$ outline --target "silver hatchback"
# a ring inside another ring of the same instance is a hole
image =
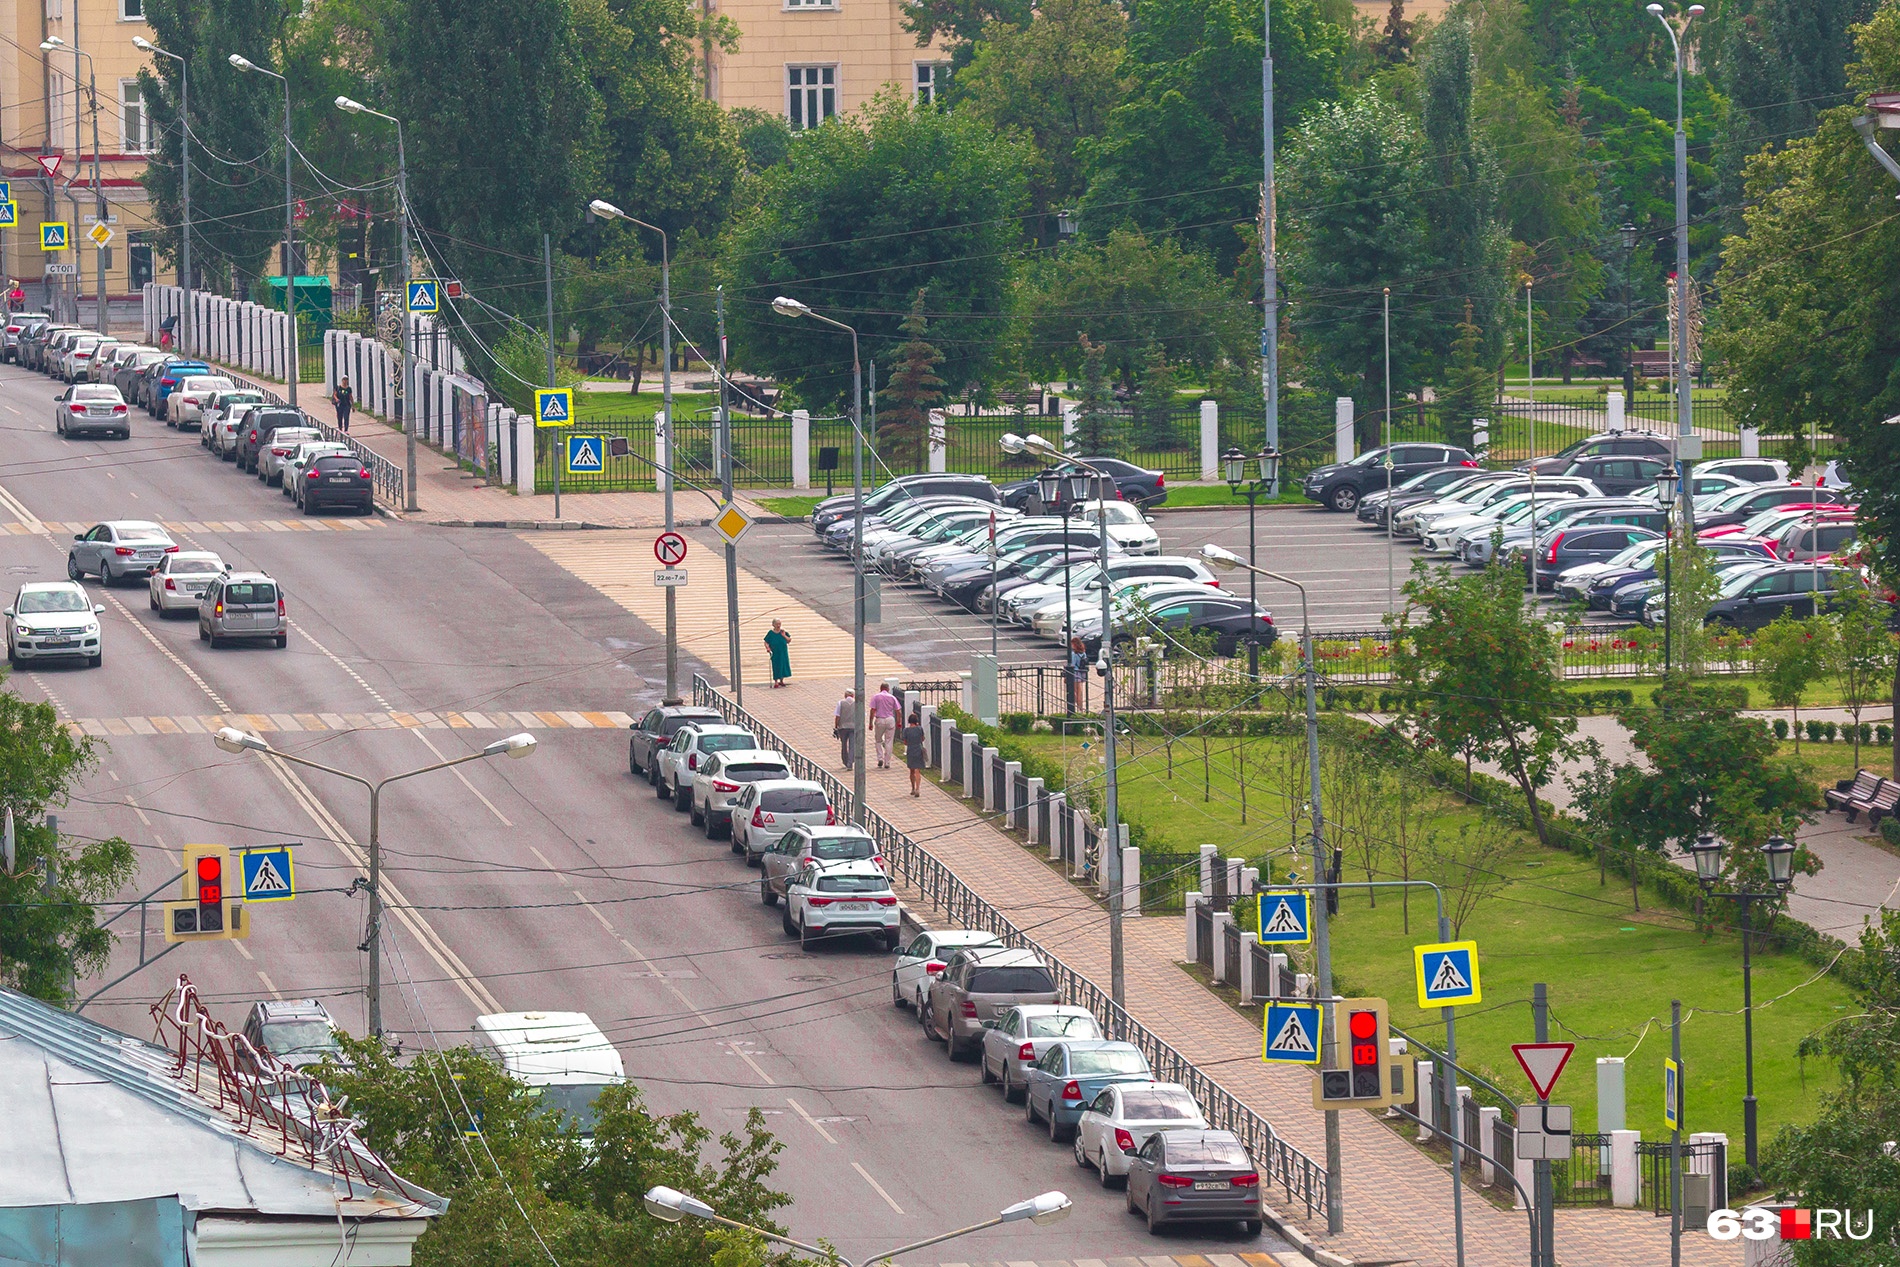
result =
[[[271,639],[279,649],[287,646],[288,624],[286,605],[279,586],[269,575],[258,572],[225,572],[210,584],[198,602],[198,639],[215,647],[227,639]]]

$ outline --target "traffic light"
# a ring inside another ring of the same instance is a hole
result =
[[[183,900],[164,903],[166,942],[249,938],[249,928],[244,916],[243,884],[228,847],[220,844],[193,844],[183,847]]]
[[[1352,1098],[1370,1098],[1382,1095],[1383,1056],[1385,1049],[1385,1027],[1380,1012],[1368,1008],[1349,1010],[1346,1015]]]
[[[1336,1040],[1329,1066],[1318,1071],[1314,1086],[1314,1105],[1323,1109],[1383,1107],[1406,1102],[1412,1096],[1412,1057],[1391,1057],[1387,1003],[1381,998],[1337,999],[1332,1010]]]
[[[222,932],[224,928],[223,885],[224,858],[212,853],[200,854],[194,861],[192,878],[197,909],[196,929],[200,933]]]

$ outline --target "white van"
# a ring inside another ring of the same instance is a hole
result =
[[[545,1012],[536,1011],[477,1016],[474,1027],[493,1047],[506,1073],[539,1092],[543,1105],[562,1114],[586,1139],[594,1135],[594,1099],[608,1086],[625,1083],[625,1070],[620,1054],[587,1014],[576,1012]]]

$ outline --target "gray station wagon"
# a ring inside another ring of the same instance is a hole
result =
[[[286,607],[280,587],[269,575],[257,572],[226,572],[209,585],[199,601],[198,637],[215,647],[228,639],[271,639],[279,649],[287,646],[288,622]]]

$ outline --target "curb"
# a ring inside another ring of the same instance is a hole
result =
[[[1354,1261],[1319,1247],[1304,1231],[1263,1202],[1261,1208],[1264,1222],[1282,1238],[1291,1244],[1306,1258],[1322,1267],[1354,1267]]]
[[[1190,514],[1214,511],[1229,511],[1245,508],[1246,503],[1242,500],[1231,504],[1215,504],[1172,506],[1164,505],[1149,507],[1145,513],[1154,514]],[[1270,502],[1261,504],[1256,508],[1259,513],[1274,511],[1312,511],[1325,509],[1317,503]]]
[[[638,531],[662,528],[657,524],[610,524],[581,520],[481,520],[459,519],[450,520],[406,519],[401,515],[378,507],[378,513],[400,522],[412,522],[425,526],[453,528],[496,529],[514,531]],[[757,516],[751,521],[755,524],[803,524],[803,519],[784,516]],[[676,529],[712,527],[712,519],[678,518],[675,525]]]

